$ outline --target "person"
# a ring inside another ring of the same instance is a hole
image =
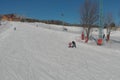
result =
[[[72,48],[72,42],[69,42],[68,46],[69,44],[69,46],[67,47]]]
[[[107,34],[107,38],[106,41],[109,41],[110,37],[110,34]]]
[[[75,41],[72,41],[72,48],[74,48],[75,47],[76,49],[76,45]]]
[[[38,24],[35,26],[38,27]]]
[[[103,40],[105,37],[105,33],[103,36]]]
[[[14,27],[14,30],[16,30],[16,27]]]

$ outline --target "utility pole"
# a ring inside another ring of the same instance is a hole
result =
[[[103,0],[99,0],[99,38],[103,39],[102,38],[103,32]]]
[[[103,40],[103,0],[99,0],[98,3],[99,1],[99,39],[97,40],[97,44],[100,45],[102,45],[104,41]]]

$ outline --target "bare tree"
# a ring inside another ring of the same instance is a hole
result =
[[[110,31],[111,26],[110,25],[113,21],[113,17],[111,13],[110,13],[106,15],[105,22],[107,26],[106,29],[107,27],[107,33],[111,32]]]
[[[81,5],[80,9],[80,13],[81,23],[85,29],[86,26],[88,28],[86,32],[87,34],[87,40],[89,40],[89,36],[92,25],[95,25],[99,19],[99,7],[97,2],[95,0],[94,2],[91,0],[84,0],[86,1],[82,4],[84,5]]]
[[[109,40],[112,28],[113,27],[115,27],[114,18],[113,20],[113,15],[110,13],[106,15],[105,22],[107,30],[107,40]]]

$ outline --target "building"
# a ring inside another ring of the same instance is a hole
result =
[[[1,15],[1,20],[4,21],[21,21],[21,17],[20,17],[15,14],[4,14],[6,15]]]

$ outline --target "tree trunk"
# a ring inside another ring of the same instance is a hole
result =
[[[91,27],[89,25],[87,32],[87,38],[85,42],[87,43],[89,39],[89,36]]]
[[[110,36],[112,27],[110,26],[109,25],[107,32],[107,41],[109,41],[110,40]]]

